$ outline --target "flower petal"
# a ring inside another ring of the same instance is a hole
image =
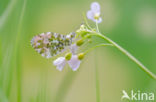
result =
[[[73,55],[72,57],[68,62],[69,66],[71,67],[73,71],[76,71],[79,67],[81,62],[78,58],[77,55]]]
[[[55,60],[54,60],[53,64],[56,66],[60,64],[64,61],[65,61],[65,58],[64,57],[60,57],[58,58]]]
[[[94,18],[94,14],[91,10],[87,12],[87,18],[93,20]]]
[[[64,57],[60,57],[56,59],[53,63],[56,67],[57,65],[57,69],[60,71],[62,71],[66,63],[66,61]]]
[[[97,23],[101,23],[102,22],[102,18],[100,17],[97,22]]]
[[[97,21],[97,23],[101,23],[102,22],[102,18],[100,17]],[[94,22],[96,22],[96,19],[93,19]]]
[[[62,63],[62,64],[57,66],[57,70],[62,71],[66,63]]]
[[[94,2],[91,4],[91,8],[92,12],[97,13],[101,12],[100,11],[100,6],[98,2]]]

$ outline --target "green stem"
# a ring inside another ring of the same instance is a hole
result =
[[[22,100],[22,70],[20,60],[21,62],[20,49],[21,45],[20,47],[21,32],[22,26],[22,22],[24,15],[26,6],[27,0],[23,0],[22,9],[21,10],[21,14],[19,18],[19,21],[17,31],[17,35],[15,43],[15,47],[16,57],[16,64],[17,78],[17,102],[21,102]]]
[[[88,28],[91,29],[93,29],[89,26],[85,13],[83,13],[84,21]]]
[[[98,22],[96,18],[96,24],[97,32],[100,33],[99,31]]]
[[[135,63],[145,72],[152,78],[156,80],[156,75],[153,73],[146,67],[137,59],[131,54],[130,53],[120,46],[115,42],[109,38],[104,35],[103,35],[100,33],[95,33],[92,35],[98,36],[105,40],[114,45],[114,47],[115,47],[129,58]]]
[[[11,13],[14,8],[17,1],[18,0],[10,0],[9,4],[8,5],[0,18],[0,30],[2,30],[3,26],[4,28],[5,23],[9,17]]]
[[[98,74],[99,76],[98,72],[98,68],[97,59],[97,54],[99,54],[95,51],[94,55],[95,55],[94,59],[95,65],[95,80],[96,84],[95,82],[96,86],[96,102],[100,102],[100,86],[99,79]]]
[[[98,47],[105,46],[114,46],[111,44],[104,43],[106,44],[100,44],[92,47],[86,51],[85,50],[85,54]]]

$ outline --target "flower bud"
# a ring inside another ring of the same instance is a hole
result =
[[[89,34],[85,36],[87,37],[85,38],[91,38],[91,35]]]
[[[80,29],[85,29],[85,25],[82,24],[80,27]]]
[[[77,41],[76,44],[78,46],[80,46],[85,42],[81,39]]]
[[[80,53],[79,55],[78,53],[78,59],[81,60],[84,58],[84,53]]]
[[[77,35],[81,35],[79,36],[84,37],[88,32],[85,25],[81,25],[80,27],[81,28],[76,31]]]
[[[72,53],[67,53],[65,56],[66,61],[67,60],[70,60],[72,56]]]
[[[82,36],[80,37],[84,37],[88,32],[88,31],[84,29],[82,30],[80,29],[76,31],[76,34]]]

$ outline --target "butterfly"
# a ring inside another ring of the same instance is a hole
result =
[[[37,35],[32,38],[31,43],[32,47],[42,56],[46,58],[50,58],[59,54],[59,53],[64,51],[66,47],[71,45],[73,41],[73,40],[75,37],[75,33],[71,33],[67,35],[60,34],[58,33],[51,32],[47,32],[45,33],[44,33]]]

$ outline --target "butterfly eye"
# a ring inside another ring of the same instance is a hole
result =
[[[50,58],[58,54],[63,51],[66,47],[71,45],[72,43],[72,39],[74,38],[75,34],[76,33],[71,33],[67,35],[57,34],[59,33],[46,32],[48,33],[43,33],[35,36],[32,38],[31,43],[32,47],[40,54],[44,57],[49,58]]]

